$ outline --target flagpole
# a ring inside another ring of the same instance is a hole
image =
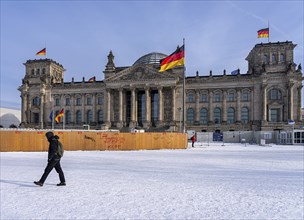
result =
[[[45,55],[45,59],[47,59],[47,55],[46,46],[46,41],[45,44],[45,52],[46,50]]]
[[[270,34],[269,23],[269,19],[268,22],[268,44],[270,40]]]
[[[184,66],[183,81],[183,99],[182,106],[183,104],[182,111],[182,121],[183,133],[185,133],[185,77],[186,73],[185,60],[185,55],[184,57]],[[183,38],[184,54],[185,52],[185,38]]]
[[[52,122],[50,123],[52,123],[51,127],[52,125],[52,130],[54,130],[54,105],[52,97],[52,90],[50,93],[51,106],[52,104],[51,109],[52,107]]]
[[[63,131],[65,128],[65,115],[64,113],[62,117],[63,121]]]

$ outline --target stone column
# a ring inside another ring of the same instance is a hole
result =
[[[294,94],[293,90],[294,88],[294,84],[295,83],[291,82],[289,84],[289,119],[294,120],[294,101],[293,103]]]
[[[123,90],[121,87],[119,90],[119,122],[122,122],[123,118]]]
[[[200,105],[199,107],[200,99],[200,95],[199,90],[195,90],[196,93],[195,98],[195,120],[194,124],[197,125],[199,125],[200,121],[200,107],[199,109]]]
[[[82,122],[85,123],[86,123],[86,121],[85,114],[86,116],[85,111],[85,94],[81,94],[82,102],[81,101],[82,107],[82,111],[81,109],[82,115]]]
[[[97,123],[96,117],[97,119],[96,114],[96,93],[93,93],[92,96],[92,104],[93,102],[92,111],[92,121],[96,123]]]
[[[226,124],[227,122],[227,90],[223,90],[223,94],[222,107],[223,111],[222,109],[223,113],[222,120],[222,124]]]
[[[119,111],[117,126],[118,128],[122,128],[123,126],[123,89],[121,88],[118,89],[119,95]]]
[[[254,97],[254,92],[255,88],[253,86],[252,89],[250,91],[250,110],[249,108],[250,114],[250,119],[248,120],[255,121],[254,110],[255,112]]]
[[[162,124],[163,122],[163,91],[162,93],[163,87],[158,87],[159,101],[159,111],[158,124]]]
[[[44,129],[44,102],[45,102],[44,98],[44,94],[42,91],[40,94],[40,124],[41,124],[40,128],[43,129]]]
[[[111,116],[110,118],[111,114],[111,92],[108,88],[106,92],[107,94],[107,112],[106,119],[106,123],[110,124],[111,120]]]
[[[176,106],[175,108],[176,104],[176,100],[175,87],[172,87],[172,121],[175,122],[176,120],[176,108],[175,110]]]
[[[146,122],[144,122],[144,127],[149,127],[151,123],[151,91],[149,87],[145,87],[146,103]]]
[[[31,113],[32,102],[32,98],[29,93],[27,96],[27,123],[31,124],[33,119],[32,120]]]
[[[300,109],[301,105],[302,95],[301,95],[302,93],[301,92],[303,87],[301,84],[298,88],[298,97],[297,101],[298,99],[297,107],[298,111],[297,112],[297,120],[300,121],[302,120],[301,107]]]
[[[27,93],[23,93],[22,96],[22,117],[21,121],[22,123],[26,123],[28,122],[27,113],[28,112],[27,105],[27,101],[28,103],[27,98]]]
[[[237,99],[236,114],[236,123],[241,123],[241,89],[237,89]]]
[[[262,85],[262,92],[263,96],[262,99],[263,97],[262,104],[263,102],[262,110],[263,116],[262,120],[265,121],[267,121],[267,87],[266,85]]]
[[[76,103],[75,94],[71,94],[71,122],[74,124],[76,124],[76,116],[75,107]]]
[[[135,89],[136,91],[135,87],[132,87],[131,90],[131,121],[129,127],[135,127],[136,125],[136,96]]]
[[[213,92],[210,88],[208,96],[209,105],[208,114],[208,124],[212,124],[214,123],[213,120]]]

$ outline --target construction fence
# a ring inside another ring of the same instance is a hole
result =
[[[169,149],[187,149],[187,133],[126,133],[112,132],[90,131],[54,130],[54,134],[59,136],[65,150],[69,150],[73,151],[78,150],[123,150],[146,150]],[[21,130],[0,130],[0,152],[25,151],[47,151],[49,144],[45,136],[47,130]]]

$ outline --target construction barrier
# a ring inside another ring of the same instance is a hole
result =
[[[89,131],[55,130],[54,134],[59,136],[65,150],[114,150],[137,150],[176,149],[187,149],[187,133],[130,133],[108,132]],[[16,130],[0,130],[0,152],[25,151],[47,151],[49,144],[45,136],[46,131],[38,130],[40,131]]]

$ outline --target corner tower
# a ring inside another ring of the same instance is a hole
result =
[[[64,75],[65,70],[62,65],[56,62],[51,59],[41,59],[37,60],[28,60],[25,64],[25,75],[22,81],[22,85],[17,89],[21,92],[22,106],[21,127],[27,127],[44,128],[44,121],[47,121],[47,117],[44,113],[46,108],[49,103],[47,100],[51,100],[51,93],[52,85],[56,83],[63,83]]]

